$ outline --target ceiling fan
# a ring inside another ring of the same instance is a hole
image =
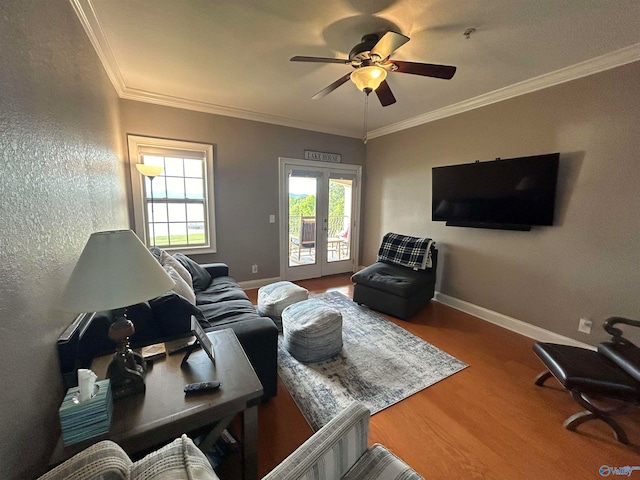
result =
[[[355,83],[358,88],[368,94],[374,90],[383,107],[397,102],[386,80],[387,72],[404,73],[450,80],[456,72],[456,66],[440,65],[392,60],[388,57],[411,39],[406,36],[389,30],[381,36],[375,33],[364,35],[359,43],[350,51],[348,59],[301,56],[293,56],[289,61],[303,62],[350,64],[355,70],[345,75],[322,90],[311,98],[316,99],[322,98],[336,89],[350,79]]]

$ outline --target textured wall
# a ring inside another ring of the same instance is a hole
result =
[[[269,214],[278,214],[278,157],[304,158],[304,149],[338,153],[342,154],[343,163],[363,164],[365,151],[361,140],[215,115],[124,100],[122,106],[123,142],[127,133],[201,142],[214,144],[214,164],[217,240],[217,254],[193,256],[200,262],[224,262],[229,265],[231,275],[240,281],[279,277],[278,219],[273,225],[268,222]],[[259,264],[258,275],[251,275],[251,264]]]
[[[55,347],[55,339],[73,319],[73,315],[56,309],[56,303],[81,250],[92,231],[129,227],[124,184],[118,98],[68,1],[62,0],[41,1],[5,0],[0,4],[0,46],[2,53],[0,76],[0,382],[0,426],[0,477],[4,479],[34,477],[46,466],[49,454],[58,435],[57,409],[63,394]]]
[[[640,183],[640,139],[637,128],[640,105],[640,61],[632,64],[370,141],[367,145],[367,193],[365,197],[364,261],[373,261],[382,234],[389,231],[433,237],[440,247],[438,290],[446,294],[587,343],[595,344],[606,336],[601,327],[602,321],[613,314],[640,319],[640,197],[638,190]],[[453,227],[431,221],[431,167],[438,166],[546,153],[561,152],[555,227],[535,227],[530,233]],[[591,335],[580,334],[577,329],[579,317],[592,318],[595,328]]]

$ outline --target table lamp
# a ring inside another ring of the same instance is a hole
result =
[[[111,381],[112,392],[115,399],[146,391],[143,374],[146,368],[145,363],[141,356],[133,352],[129,345],[129,337],[135,333],[135,326],[126,316],[126,306],[146,301],[170,290],[175,286],[174,282],[135,234],[130,230],[95,232],[90,237],[72,273],[62,298],[62,307],[66,310],[76,312],[89,312],[113,310],[114,323],[109,327],[108,336],[117,343],[117,350],[106,374]]]

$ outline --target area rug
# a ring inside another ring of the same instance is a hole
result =
[[[315,297],[341,312],[343,319],[343,349],[339,355],[328,361],[319,363],[303,364],[291,356],[283,346],[282,334],[279,338],[279,350],[278,373],[284,384],[313,430],[316,431],[354,400],[361,402],[374,414],[428,387],[465,368],[466,364],[373,312],[357,304],[339,292],[328,292]]]

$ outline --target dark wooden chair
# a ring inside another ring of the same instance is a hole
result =
[[[613,325],[621,324],[640,328],[640,321],[617,317],[612,317],[605,322],[604,328],[612,337],[610,341],[600,343],[596,351],[578,347],[548,343],[536,342],[533,347],[534,351],[547,368],[535,380],[535,385],[542,386],[549,377],[554,376],[572,396],[586,410],[576,413],[565,420],[564,427],[574,432],[581,424],[593,419],[601,419],[613,429],[615,438],[621,443],[628,444],[628,437],[622,428],[612,417],[631,412],[640,404],[640,348],[623,336],[623,331]]]
[[[297,235],[290,235],[290,251],[293,255],[294,250],[297,254],[297,259],[301,260],[301,254],[303,249],[309,250],[309,252],[315,248],[316,244],[316,217],[303,216],[300,220],[299,230],[298,230]]]

